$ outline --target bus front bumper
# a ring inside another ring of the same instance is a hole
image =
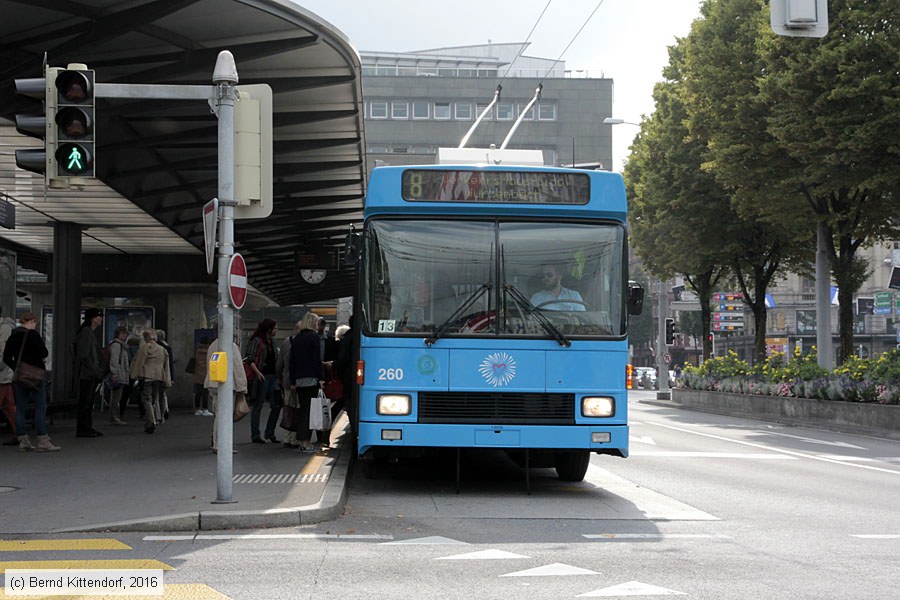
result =
[[[439,424],[370,422],[360,421],[359,426],[359,454],[362,455],[374,447],[419,447],[545,449],[583,449],[595,452],[616,454],[628,457],[629,426],[625,425],[502,426],[459,424],[449,425]]]

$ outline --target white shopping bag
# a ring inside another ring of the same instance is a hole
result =
[[[312,398],[310,402],[309,427],[312,430],[318,430],[329,429],[331,425],[330,400],[325,396],[324,391],[320,389],[317,396]],[[325,419],[327,414],[327,424]]]

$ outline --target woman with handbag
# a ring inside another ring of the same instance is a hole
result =
[[[276,373],[277,351],[274,340],[278,327],[274,320],[265,317],[258,325],[248,342],[244,362],[249,366],[253,381],[252,390],[252,410],[250,418],[251,442],[261,444],[278,442],[275,433],[281,408],[281,399],[278,393],[278,378]],[[262,407],[268,402],[270,409],[264,433],[264,437],[260,435],[260,419]]]
[[[289,362],[291,393],[296,394],[298,410],[298,424],[294,425],[302,452],[313,453],[317,450],[311,443],[311,431],[309,427],[309,416],[311,400],[317,396],[319,390],[324,384],[324,374],[320,344],[320,339],[315,330],[318,317],[314,312],[307,312],[300,321],[300,330],[291,340],[291,348]]]
[[[49,354],[42,338],[36,330],[37,318],[33,312],[24,312],[21,317],[22,326],[16,329],[8,339],[3,352],[3,362],[14,370],[12,385],[16,404],[16,431],[19,441],[19,451],[57,452],[61,448],[52,444],[47,433],[46,418],[47,402],[45,370],[44,360]],[[37,443],[33,447],[28,437],[25,416],[29,401],[34,401],[34,420],[37,436]]]

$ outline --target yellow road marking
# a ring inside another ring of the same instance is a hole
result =
[[[309,475],[317,473],[321,465],[323,464],[326,457],[325,456],[313,455],[301,471],[300,474],[303,475]]]
[[[59,539],[55,540],[0,540],[0,552],[37,551],[96,550],[132,550],[130,546],[114,539]]]
[[[89,596],[93,600],[121,600],[125,598],[131,600],[231,600],[231,598],[204,584],[165,584],[163,595],[125,596],[120,595],[114,596]],[[84,600],[85,596],[62,596],[6,595],[5,588],[0,588],[0,598],[14,598],[18,600],[46,600],[50,598],[54,600]]]
[[[10,561],[0,562],[0,573],[5,573],[7,569],[97,569],[101,570],[122,569],[151,569],[174,570],[171,566],[156,560],[148,559],[111,559],[109,560],[66,560]]]

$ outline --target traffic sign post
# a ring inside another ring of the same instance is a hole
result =
[[[211,275],[213,271],[216,243],[216,237],[218,221],[218,199],[216,198],[205,204],[203,208],[204,243],[206,259],[207,273]]]
[[[247,273],[246,264],[241,255],[236,253],[230,259],[228,271],[228,290],[232,306],[239,311],[243,306],[247,296]]]

